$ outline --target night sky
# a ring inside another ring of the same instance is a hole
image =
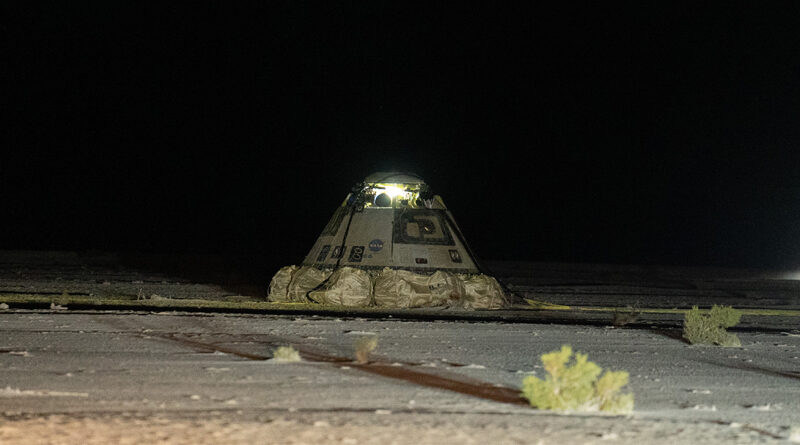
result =
[[[418,173],[443,197],[477,254],[484,259],[781,268],[800,266],[800,2],[753,2],[571,2],[465,5],[374,1],[338,3],[290,2],[153,2],[3,2],[0,6],[0,41],[1,249],[38,249],[255,254],[274,266],[299,263],[352,185],[374,171],[398,170]]]

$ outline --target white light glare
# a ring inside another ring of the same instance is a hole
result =
[[[789,271],[791,272],[786,272],[779,278],[786,280],[800,280],[800,271]]]
[[[398,196],[406,194],[406,192],[402,189],[398,187],[394,186],[384,186],[383,189],[383,193],[385,193],[391,197],[392,198],[394,198]]]

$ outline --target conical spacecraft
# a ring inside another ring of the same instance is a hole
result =
[[[272,280],[269,297],[271,301],[305,301],[358,306],[372,305],[398,307],[449,306],[496,308],[507,304],[502,290],[496,281],[483,273],[479,263],[441,197],[433,193],[427,183],[415,174],[403,172],[377,172],[368,176],[354,187],[334,213],[302,263],[302,267],[290,266],[282,268]]]
[[[358,184],[335,212],[303,262],[304,266],[324,267],[347,266],[365,269],[381,269],[385,267],[423,272],[441,270],[459,273],[475,274],[480,273],[476,262],[450,212],[439,195],[434,195],[424,180],[413,174],[393,172],[379,172],[368,176],[362,183]]]

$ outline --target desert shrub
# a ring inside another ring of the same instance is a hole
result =
[[[523,380],[522,389],[523,395],[535,408],[547,410],[564,411],[604,411],[614,413],[630,413],[633,409],[634,401],[632,393],[620,394],[620,389],[628,383],[629,375],[626,371],[603,371],[601,367],[588,360],[586,354],[576,353],[573,362],[569,363],[572,353],[572,347],[563,344],[561,350],[543,354],[541,359],[548,374],[544,380],[530,375]]]
[[[711,344],[729,347],[737,347],[741,346],[741,342],[738,337],[734,334],[727,332],[726,328],[734,326],[740,321],[741,315],[741,311],[728,306],[720,306],[714,305],[707,313],[703,313],[695,306],[685,314],[685,319],[683,329],[683,336],[690,344]]]
[[[795,443],[800,443],[800,426],[798,426],[794,425],[790,427],[790,434],[788,438],[789,441]]]
[[[54,303],[56,305],[66,305],[70,303],[71,301],[71,297],[68,291],[67,290],[63,290],[61,295],[60,298],[55,298],[50,304]]]
[[[378,342],[377,337],[373,336],[362,336],[357,339],[354,344],[356,361],[361,364],[364,364],[368,362],[369,354],[376,349]]]
[[[295,362],[302,361],[300,357],[299,352],[290,346],[279,346],[273,353],[273,359],[280,362]]]
[[[637,304],[633,306],[629,306],[625,309],[618,309],[614,311],[613,320],[613,325],[616,327],[621,327],[631,323],[635,323],[638,319],[641,313],[637,303]]]

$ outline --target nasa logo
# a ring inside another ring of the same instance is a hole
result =
[[[369,249],[374,252],[378,252],[378,251],[382,250],[384,244],[382,240],[378,239],[375,239],[369,242]]]

